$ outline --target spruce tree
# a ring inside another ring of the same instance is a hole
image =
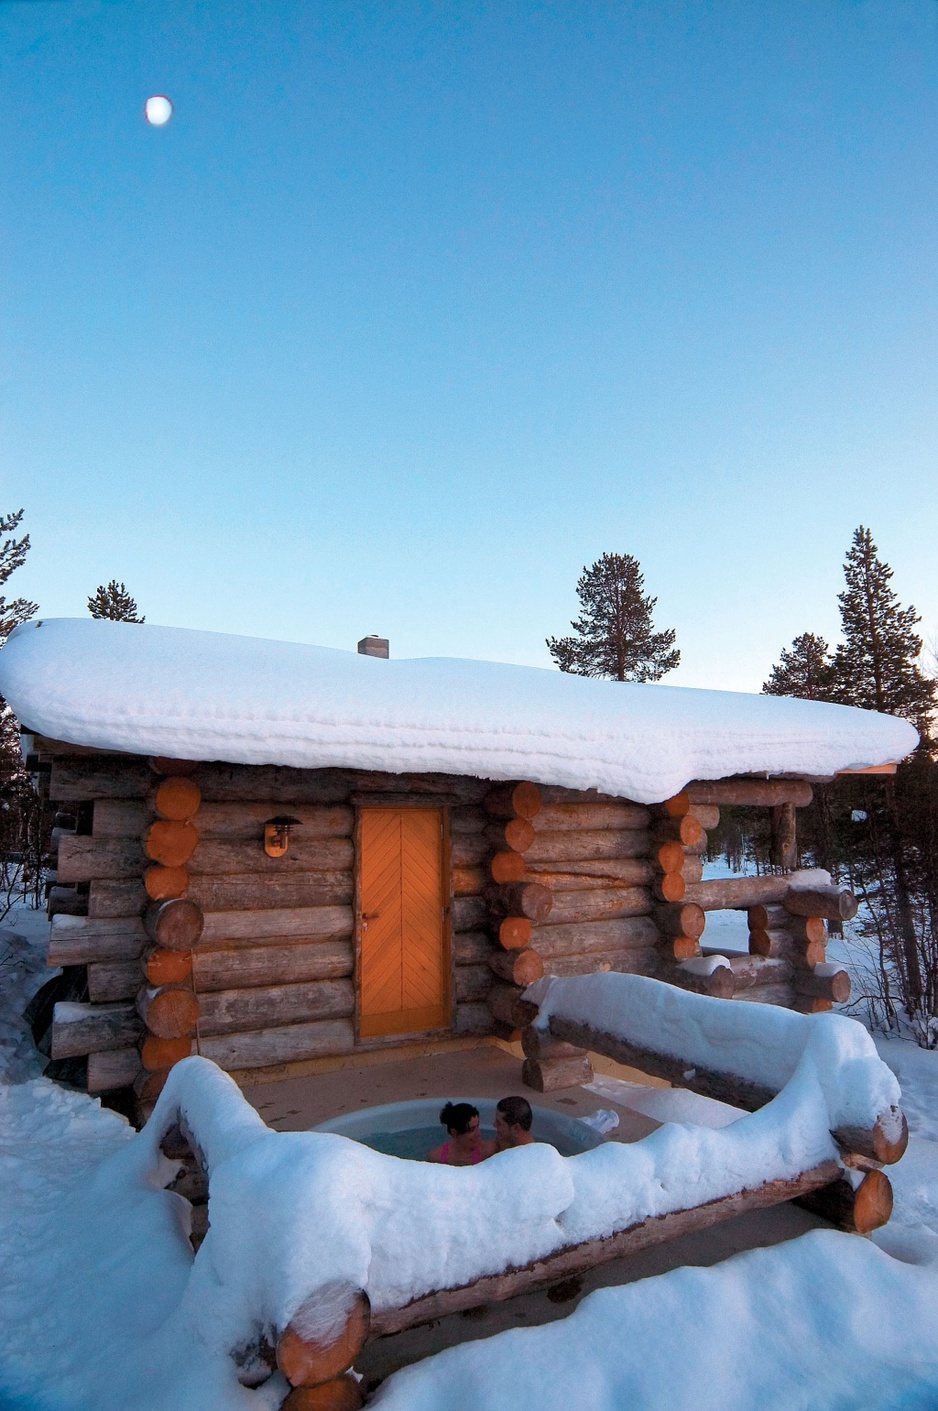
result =
[[[837,699],[847,704],[903,716],[914,723],[923,737],[922,753],[929,753],[931,717],[935,706],[935,682],[924,675],[917,663],[923,646],[915,628],[920,619],[913,607],[902,608],[890,584],[894,571],[880,559],[870,531],[862,525],[856,529],[844,566],[846,585],[839,597],[843,638],[834,661]],[[915,820],[908,796],[909,765],[903,765],[895,779],[885,780],[883,817],[878,821],[878,842],[875,869],[882,896],[883,930],[887,952],[898,972],[900,992],[909,1017],[918,1025],[933,1016],[937,975],[930,972],[927,948],[923,949],[916,880],[920,820]],[[868,809],[871,826],[877,811]]]
[[[42,811],[25,769],[21,751],[19,723],[5,700],[0,696],[0,920],[5,916],[17,897],[25,898],[31,891],[37,903],[42,879],[41,862],[43,840]],[[14,537],[24,515],[22,509],[0,518],[0,533],[7,536],[0,544],[0,587],[23,564],[30,547],[29,535]],[[15,627],[29,620],[37,610],[38,605],[22,597],[10,600],[0,595],[0,647]]]
[[[680,651],[674,647],[676,635],[674,628],[655,633],[651,614],[658,600],[644,594],[644,581],[639,562],[631,555],[605,554],[596,563],[584,569],[576,587],[582,614],[571,623],[575,636],[547,639],[548,648],[560,671],[592,677],[605,677],[620,681],[655,682],[680,663]]]
[[[762,692],[766,694],[797,697],[812,700],[832,700],[835,692],[834,660],[824,638],[812,633],[804,633],[793,640],[791,650],[783,650],[778,664],[773,667],[769,679],[762,685]]]
[[[915,630],[920,618],[913,607],[902,608],[890,584],[894,571],[879,559],[870,531],[861,525],[856,529],[844,566],[846,589],[839,595],[843,640],[835,655],[836,698],[846,703],[911,719],[923,734],[927,734],[932,710],[935,705],[935,682],[926,677],[917,664],[923,644]]]
[[[124,583],[113,579],[106,585],[99,585],[94,596],[88,598],[88,610],[94,619],[105,619],[142,624],[146,619],[137,615],[138,609],[136,602],[127,591]]]
[[[30,546],[30,541],[28,533],[19,539],[13,537],[23,517],[23,508],[11,514],[0,518],[0,534],[10,535],[0,545],[0,585],[4,584],[15,570],[22,566]],[[37,610],[38,605],[24,598],[19,598],[9,601],[0,595],[0,646],[15,627],[33,616]]]

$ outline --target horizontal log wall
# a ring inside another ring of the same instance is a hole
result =
[[[272,767],[201,765],[190,774],[196,801],[194,850],[177,873],[147,857],[155,796],[161,778],[145,759],[77,753],[55,755],[49,767],[49,795],[63,809],[93,808],[90,833],[58,830],[58,881],[62,895],[82,891],[80,916],[63,912],[52,919],[49,963],[87,966],[90,1002],[79,1012],[72,1004],[57,1017],[53,1038],[56,1056],[89,1055],[89,1089],[100,1093],[132,1082],[140,1067],[139,1047],[147,1001],[151,953],[160,974],[166,971],[142,924],[152,880],[143,881],[148,868],[162,877],[182,878],[183,894],[201,909],[205,923],[190,962],[182,961],[183,985],[198,996],[199,1020],[192,1047],[230,1068],[259,1067],[344,1052],[354,1049],[354,805],[371,802],[446,804],[451,811],[453,899],[451,903],[454,1033],[491,1034],[493,1020],[484,1000],[493,979],[487,960],[497,947],[487,932],[488,909],[484,896],[491,818],[480,805],[490,786],[484,781],[436,775],[400,776],[341,770],[306,771]],[[297,821],[286,856],[271,859],[263,849],[264,822],[287,809]],[[188,1049],[180,1039],[169,1062]]]
[[[529,944],[542,958],[546,974],[565,976],[612,970],[652,974],[656,971],[659,935],[652,916],[655,869],[652,860],[651,813],[646,807],[587,792],[545,787],[541,789],[542,806],[532,819],[534,838],[524,851],[525,879],[547,887],[552,899],[548,914],[533,925]]]
[[[680,972],[681,957],[696,955],[707,909],[730,906],[778,908],[788,887],[784,877],[703,883],[700,857],[721,802],[738,801],[784,809],[803,803],[808,785],[737,780],[698,784],[654,810],[605,795],[550,786],[498,785],[471,778],[213,764],[161,768],[183,795],[189,787],[197,802],[194,816],[155,808],[159,777],[148,761],[128,756],[60,751],[43,763],[49,798],[62,810],[49,964],[87,966],[89,1003],[83,1011],[67,1005],[53,1027],[56,1056],[89,1055],[89,1084],[95,1092],[126,1084],[139,1044],[152,986],[181,985],[198,997],[199,1022],[193,1045],[230,1068],[252,1068],[343,1052],[354,1048],[354,808],[383,800],[390,805],[420,801],[450,810],[453,1025],[456,1034],[508,1033],[517,1017],[505,998],[538,971],[567,976],[611,969],[654,974],[696,987],[703,983]],[[794,950],[766,925],[763,954],[731,962],[736,997],[819,1007],[834,982],[792,978],[792,966],[810,967],[817,959],[809,944]],[[142,917],[153,898],[183,895],[199,907],[205,922],[190,961],[171,961],[147,939]],[[264,821],[287,810],[297,820],[286,856],[271,859],[263,848]],[[495,991],[505,1016],[494,1023],[487,999]],[[189,1051],[182,1037],[165,1052]],[[789,917],[787,936],[802,924]],[[84,815],[91,829],[73,826]]]

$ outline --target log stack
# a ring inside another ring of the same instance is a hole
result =
[[[141,1070],[133,1081],[141,1118],[145,1118],[166,1082],[171,1067],[189,1055],[197,1038],[201,1010],[193,979],[193,952],[204,930],[204,915],[198,903],[186,897],[191,882],[188,868],[200,838],[195,820],[201,805],[201,791],[192,778],[198,763],[152,758],[149,765],[160,780],[149,799],[154,816],[143,835],[143,849],[149,864],[144,871],[144,889],[150,902],[144,919],[149,944],[141,956],[142,984],[136,996],[136,1010],[145,1028],[140,1050]]]
[[[683,792],[654,809],[657,921],[662,934],[660,978],[709,996],[779,1004],[811,1013],[826,1009],[850,996],[847,973],[825,963],[826,919],[849,919],[857,909],[851,893],[835,887],[806,888],[792,883],[790,872],[702,881],[700,873],[688,877],[687,869],[706,849],[706,831],[718,825],[720,804],[771,808],[773,860],[796,867],[795,809],[811,802],[812,787],[803,781],[730,779],[692,782]],[[749,923],[749,956],[726,956],[724,963],[707,964],[708,951],[700,946],[708,910],[746,909]]]
[[[521,999],[524,988],[545,974],[541,954],[530,944],[535,921],[548,916],[553,902],[549,889],[526,875],[524,854],[535,838],[532,821],[542,808],[540,790],[536,784],[521,782],[498,785],[487,793],[482,805],[489,822],[484,833],[490,849],[487,865],[488,881],[485,890],[490,935],[494,943],[486,960],[492,979],[487,998],[497,1036],[510,1040],[537,1010]]]
[[[682,962],[700,955],[700,940],[705,924],[705,914],[698,902],[688,899],[688,887],[700,884],[703,870],[702,858],[707,846],[707,830],[716,827],[719,822],[719,809],[711,804],[695,804],[686,790],[652,809],[654,850],[653,857],[656,871],[654,891],[658,904],[656,916],[661,934],[661,953],[666,969],[671,968],[668,962]]]
[[[497,925],[500,946],[538,957],[528,976],[501,959],[489,962],[499,978],[530,981],[538,972],[562,976],[613,970],[650,971],[658,934],[651,918],[654,869],[650,856],[649,810],[610,796],[552,786],[525,785],[523,793],[493,798],[486,806],[504,814],[511,804],[514,827],[490,862],[492,877],[502,890],[498,903],[506,912]],[[590,1082],[592,1070],[585,1050],[550,1040],[529,1028],[535,1010],[507,987],[495,985],[488,1001],[500,1023],[499,1033],[521,1027],[524,1052],[523,1082],[539,1092]]]

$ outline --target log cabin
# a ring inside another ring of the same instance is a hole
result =
[[[525,1083],[541,1092],[589,1080],[586,1050],[529,1027],[536,1010],[523,991],[545,974],[563,977],[609,971],[645,974],[706,995],[763,1001],[812,1012],[848,997],[849,979],[825,960],[826,923],[855,913],[851,893],[798,870],[796,811],[811,801],[813,783],[850,771],[889,772],[917,744],[916,731],[905,721],[847,707],[762,696],[596,681],[540,669],[454,659],[391,660],[384,639],[365,638],[356,653],[204,632],[92,620],[41,620],[18,627],[0,653],[0,689],[22,724],[24,754],[37,791],[55,813],[48,964],[69,974],[72,997],[54,1006],[50,1058],[81,1060],[88,1092],[105,1094],[132,1087],[146,1112],[178,1060],[197,1052],[236,1075],[297,1072],[310,1061],[404,1045],[523,1038]],[[775,869],[768,875],[704,881],[702,857],[724,804],[770,811]],[[706,915],[727,908],[748,913],[748,954],[708,954]]]

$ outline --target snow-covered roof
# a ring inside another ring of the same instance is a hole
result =
[[[897,761],[914,749],[918,734],[907,721],[855,708],[769,696],[594,680],[537,668],[453,658],[380,659],[341,650],[209,632],[87,619],[46,619],[17,627],[0,653],[0,691],[28,730],[74,744],[142,754],[237,763],[449,773],[592,788],[646,803],[670,798],[692,779],[715,779],[739,773],[825,775]]]

